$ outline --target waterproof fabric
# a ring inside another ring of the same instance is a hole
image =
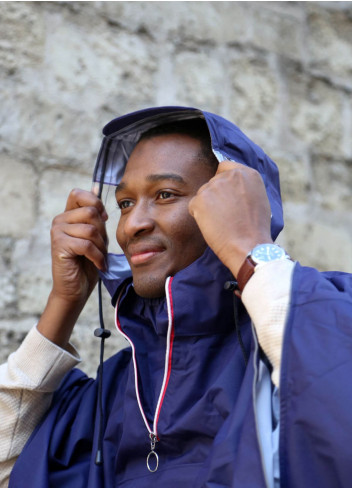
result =
[[[352,426],[352,390],[351,386],[352,356],[352,275],[339,272],[320,273],[313,269],[296,266],[294,277],[290,313],[287,323],[282,358],[282,365],[280,385],[281,410],[280,419],[280,459],[281,485],[289,487],[352,487],[352,448],[351,444]]]
[[[160,460],[159,469],[151,475],[146,466],[146,459],[150,449],[149,436],[138,408],[134,386],[134,375],[129,348],[104,363],[104,426],[103,467],[95,466],[97,429],[96,406],[97,383],[77,370],[68,375],[55,397],[50,413],[32,437],[17,463],[11,478],[11,486],[24,484],[28,487],[103,487],[196,487],[200,485],[241,486],[266,485],[262,470],[253,409],[254,345],[248,316],[239,302],[239,315],[243,339],[251,362],[247,369],[235,332],[233,318],[233,297],[231,292],[224,290],[223,284],[232,276],[208,249],[201,258],[175,276],[172,285],[175,333],[172,357],[172,369],[158,424],[159,441],[156,448]],[[142,401],[148,420],[152,421],[162,381],[165,357],[166,331],[168,322],[165,301],[140,299],[130,283],[119,305],[119,319],[124,330],[135,342],[139,367]]]
[[[130,350],[125,350],[105,362],[104,385],[104,466],[97,467],[95,461],[97,419],[95,414],[97,383],[76,369],[68,375],[55,397],[51,411],[31,438],[15,466],[10,483],[12,487],[259,487],[265,486],[256,433],[252,386],[255,373],[253,363],[255,353],[246,314],[242,309],[240,313],[241,327],[247,351],[252,348],[249,366],[245,369],[231,322],[222,323],[221,331],[197,331],[197,324],[190,320],[190,337],[176,332],[172,374],[160,418],[160,441],[156,446],[161,460],[158,471],[151,475],[145,466],[149,445],[146,430],[136,403]],[[351,348],[352,300],[352,282],[351,275],[323,273],[296,264],[293,279],[292,303],[286,329],[283,356],[280,399],[280,466],[282,487],[350,487],[352,478],[351,464],[352,450],[350,441],[352,430],[352,391],[349,387],[352,364]],[[165,343],[166,312],[161,302],[148,303],[134,296],[131,286],[121,305],[121,322],[142,341],[142,356],[147,356],[153,370],[143,370],[143,398],[152,405],[161,383],[162,355]],[[193,277],[193,266],[200,266],[206,256],[188,268]],[[137,314],[131,320],[128,310],[132,305]],[[155,318],[159,319],[160,331],[154,331]],[[175,310],[185,297],[181,296],[175,302]],[[187,279],[187,273],[180,273],[180,280]],[[149,350],[144,346],[153,341],[153,348]],[[204,289],[197,284],[195,288],[200,294]],[[181,317],[188,309],[181,307]],[[176,281],[173,285],[174,291],[179,287]],[[192,307],[188,312],[194,318]]]
[[[10,482],[13,487],[245,487],[264,487],[266,482],[257,435],[255,406],[256,374],[259,353],[247,313],[238,300],[239,323],[249,360],[246,368],[234,328],[231,294],[223,289],[223,283],[232,276],[209,249],[197,261],[174,276],[171,287],[175,331],[169,382],[161,409],[158,428],[160,440],[155,448],[160,458],[159,470],[150,474],[145,464],[150,449],[147,430],[137,405],[130,348],[105,361],[103,393],[104,417],[103,466],[95,466],[98,420],[96,416],[97,382],[75,369],[65,379],[56,394],[50,411],[30,439],[14,467]],[[341,273],[320,273],[297,263],[294,270],[291,301],[284,340],[280,392],[280,459],[281,485],[285,487],[331,487],[351,485],[352,390],[349,386],[351,369],[352,277]],[[122,282],[127,286],[120,300],[118,314],[122,329],[134,340],[136,350],[142,401],[148,421],[152,422],[163,375],[168,317],[165,300],[147,300],[136,297],[123,259],[110,257],[111,269],[105,281],[115,303]],[[283,224],[276,169],[273,163],[233,125],[213,115],[206,115],[215,152],[259,169],[264,178],[272,210],[272,235],[276,235]],[[104,132],[128,131],[125,124],[144,125],[143,114],[137,113],[111,123]],[[100,163],[113,166],[102,149],[95,174],[98,182]],[[116,142],[115,155],[123,154],[125,147],[121,153]],[[152,118],[157,117],[158,109],[152,109]],[[163,108],[161,116],[171,110]],[[114,276],[115,269],[122,277]]]

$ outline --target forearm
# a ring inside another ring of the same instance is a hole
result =
[[[63,299],[51,292],[45,309],[38,323],[37,327],[38,331],[50,341],[62,348],[67,349],[72,331],[79,316],[85,304],[85,301],[79,301],[73,302]]]
[[[68,347],[72,354],[58,347],[49,341],[33,328],[17,351],[10,356],[8,362],[0,366],[0,414],[1,418],[0,429],[0,487],[6,487],[13,465],[32,432],[50,405],[53,393],[59,385],[65,374],[76,365],[79,360],[76,352],[72,347]]]

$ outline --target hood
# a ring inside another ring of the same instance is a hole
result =
[[[143,133],[151,128],[161,124],[181,120],[196,118],[201,118],[206,121],[209,131],[213,152],[220,163],[224,159],[238,162],[257,170],[262,176],[270,203],[272,216],[271,223],[271,233],[274,241],[283,227],[283,218],[278,169],[274,162],[233,123],[217,115],[191,107],[168,106],[150,108],[131,113],[115,119],[108,123],[103,130],[104,136],[95,167],[93,177],[93,184],[95,191],[100,194],[104,185],[117,185],[122,178],[126,164],[131,153]],[[104,283],[113,297],[120,283],[131,275],[127,261],[124,255],[118,255],[108,254],[108,272],[100,274]]]

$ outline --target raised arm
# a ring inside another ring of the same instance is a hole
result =
[[[228,161],[220,162],[216,175],[206,184],[201,187],[189,206],[190,212],[196,220],[208,244],[236,278],[249,252],[259,243],[272,243],[270,228],[271,220],[271,211],[263,180],[257,171],[238,163]],[[272,380],[279,387],[282,345],[286,314],[288,308],[291,285],[293,262],[286,260],[273,262],[258,269],[245,287],[241,297],[256,328],[258,339],[273,367]]]
[[[1,419],[0,432],[1,445],[0,450],[0,487],[7,487],[9,475],[18,456],[33,430],[50,406],[52,395],[67,372],[76,365],[79,360],[77,353],[68,342],[77,319],[97,281],[97,268],[103,270],[105,266],[106,238],[105,223],[108,217],[102,203],[94,194],[81,190],[73,190],[68,197],[65,211],[53,220],[51,238],[53,286],[45,309],[36,328],[30,331],[20,348],[10,356],[7,363],[0,366],[0,415]]]
[[[98,277],[97,269],[104,270],[107,240],[105,227],[105,223],[108,217],[102,202],[93,193],[82,190],[76,189],[70,193],[67,202],[65,212],[59,215],[53,220],[51,232],[51,245],[53,285],[47,304],[38,324],[38,331],[51,341],[66,349],[73,328],[84,306],[96,284]]]

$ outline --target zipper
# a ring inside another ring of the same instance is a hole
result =
[[[167,303],[168,323],[165,357],[164,375],[153,420],[153,426],[151,427],[147,419],[143,408],[139,391],[138,378],[138,371],[135,347],[132,340],[123,332],[118,316],[118,309],[123,291],[120,294],[115,307],[115,324],[118,331],[129,343],[132,349],[132,356],[134,371],[134,378],[136,398],[142,418],[149,434],[150,446],[150,451],[147,456],[146,463],[147,467],[150,472],[154,472],[158,469],[159,463],[159,457],[155,450],[156,444],[160,439],[158,435],[158,423],[160,414],[170,378],[172,365],[172,353],[174,337],[174,312],[172,298],[171,288],[173,277],[167,277],[165,284],[165,291]]]

